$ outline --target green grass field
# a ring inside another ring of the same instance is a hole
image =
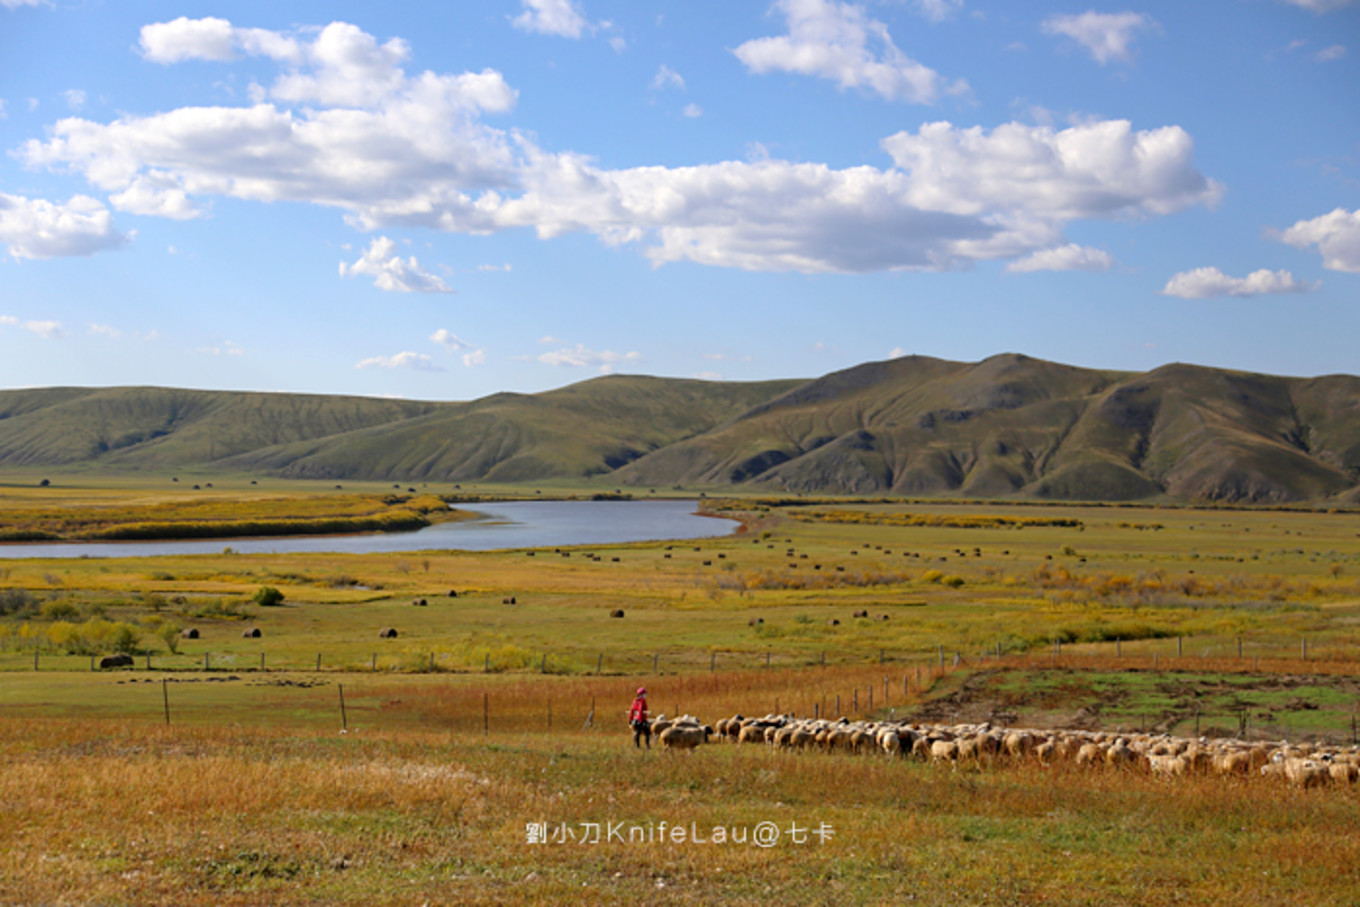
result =
[[[875,513],[1075,519],[1081,525],[980,528],[794,520],[781,507],[749,514],[744,532],[721,540],[484,553],[423,552],[358,556],[221,554],[153,558],[0,561],[0,791],[10,821],[0,827],[0,888],[17,903],[692,903],[1211,903],[1346,904],[1360,887],[1360,800],[1355,789],[1297,790],[1262,779],[1159,779],[1031,766],[957,771],[873,757],[788,753],[715,745],[689,755],[634,752],[622,718],[635,685],[648,686],[654,712],[688,711],[710,720],[736,712],[840,713],[970,720],[1003,714],[1023,723],[1237,733],[1245,711],[1248,732],[1349,741],[1360,692],[1360,528],[1351,514],[1276,511],[940,504],[862,505],[841,501],[833,507]],[[830,840],[763,848],[730,844],[526,843],[526,826],[612,822],[643,826],[831,826]],[[91,672],[86,626],[128,626],[135,667]],[[89,491],[109,505],[192,494],[144,479]],[[262,585],[285,593],[279,608],[250,602]],[[199,639],[167,644],[165,627],[199,629]]]

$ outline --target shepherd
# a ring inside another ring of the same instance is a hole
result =
[[[647,748],[650,749],[651,734],[645,688],[639,687],[630,709],[628,719],[634,734],[635,747],[640,748],[642,737],[646,739]]]

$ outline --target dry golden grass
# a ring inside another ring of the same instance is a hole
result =
[[[1360,802],[1354,789],[1296,790],[1257,779],[1187,778],[1171,784],[1144,775],[1028,766],[956,771],[871,756],[795,754],[719,744],[688,754],[635,752],[621,729],[545,733],[399,730],[349,734],[202,726],[164,728],[127,722],[7,719],[0,723],[0,795],[7,817],[0,829],[0,881],[6,900],[21,903],[254,904],[279,903],[837,903],[1342,904],[1360,885]],[[642,826],[749,827],[763,821],[835,829],[832,839],[770,848],[706,844],[526,844],[525,823],[625,822]]]

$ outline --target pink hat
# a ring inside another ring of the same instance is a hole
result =
[[[642,696],[640,695],[645,695],[646,692],[645,688],[638,688],[637,693],[637,695]]]

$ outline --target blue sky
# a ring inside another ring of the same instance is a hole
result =
[[[687,0],[505,0],[499,3],[215,2],[0,0],[0,387],[139,384],[470,399],[504,390],[534,392],[613,372],[734,380],[808,376],[905,353],[972,361],[1007,351],[1092,367],[1141,370],[1176,361],[1284,374],[1360,373],[1360,3],[1355,0],[1214,0],[1102,3],[899,0],[718,3]]]

